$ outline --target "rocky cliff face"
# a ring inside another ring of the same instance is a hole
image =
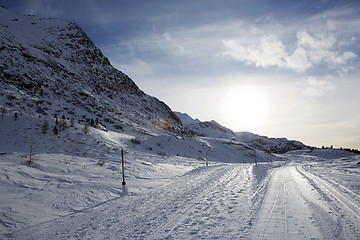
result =
[[[134,128],[140,131],[149,131],[147,129],[166,128],[172,131],[182,131],[183,128],[179,119],[166,104],[140,90],[131,78],[113,67],[108,60],[85,33],[77,24],[58,19],[48,18],[41,18],[34,16],[20,16],[0,7],[0,104],[3,109],[31,115],[49,115],[58,114],[77,119],[97,118],[110,129],[117,129]]]

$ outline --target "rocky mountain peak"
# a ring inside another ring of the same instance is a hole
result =
[[[111,128],[116,129],[122,129],[134,126],[139,129],[156,128],[159,120],[168,122],[167,126],[180,132],[183,128],[179,119],[166,104],[140,90],[131,78],[113,67],[110,62],[95,45],[82,29],[75,23],[53,18],[41,18],[34,16],[20,16],[1,7],[0,12],[0,74],[1,84],[0,93],[1,105],[8,109],[29,114],[50,115],[57,113],[77,119],[85,117],[99,118]]]

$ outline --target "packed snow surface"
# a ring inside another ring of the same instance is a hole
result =
[[[1,129],[2,137],[0,151],[0,239],[238,239],[360,239],[359,156],[343,151],[332,149],[317,149],[311,152],[297,151],[277,156],[267,155],[239,143],[217,138],[177,138],[171,135],[164,135],[144,137],[90,128],[88,135],[81,132],[83,125],[77,124],[56,136],[50,133],[42,134],[39,127],[20,128],[24,123],[19,116],[19,133],[26,132],[28,138],[23,138],[12,127],[17,124],[5,125],[9,120],[5,115]],[[124,150],[126,186],[122,185],[120,148]],[[32,157],[35,163],[27,165],[32,142]],[[208,152],[208,166],[204,163]],[[103,167],[99,165],[100,159],[104,161]],[[257,154],[258,164],[253,160]]]

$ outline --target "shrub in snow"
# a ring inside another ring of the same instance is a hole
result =
[[[55,126],[54,125],[53,131],[54,135],[57,135],[59,132],[58,128]]]
[[[42,133],[45,134],[46,134],[49,128],[49,125],[47,120],[45,120],[43,125],[42,128]]]
[[[74,118],[71,118],[70,123],[70,127],[74,127],[75,123],[75,122]]]
[[[65,119],[63,117],[60,121],[59,126],[60,130],[65,130],[67,128],[67,124]]]
[[[130,140],[133,144],[140,144],[140,140],[136,139],[138,138],[134,138]]]
[[[2,117],[3,119],[6,114],[6,108],[1,107],[1,108]]]
[[[32,144],[30,147],[29,160],[27,162],[28,165],[33,165],[34,163],[33,155],[32,148]]]
[[[85,133],[83,134],[87,134],[89,131],[89,127],[87,123],[85,123],[83,132]]]
[[[106,160],[99,160],[97,164],[97,165],[102,166],[104,166]]]
[[[114,125],[114,127],[118,130],[123,130],[123,126],[119,125]]]

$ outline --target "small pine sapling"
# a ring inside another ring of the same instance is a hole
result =
[[[6,114],[6,108],[1,107],[2,119],[3,119]]]
[[[87,123],[85,123],[83,132],[85,133],[83,134],[87,134],[89,131],[89,127]]]
[[[67,124],[65,119],[63,117],[60,121],[59,126],[60,130],[65,130],[67,128]]]
[[[59,131],[57,127],[55,126],[54,125],[53,131],[54,135],[58,135]]]
[[[30,145],[30,149],[29,158],[27,162],[28,165],[33,165],[34,164],[33,153],[32,145]]]
[[[47,120],[45,120],[43,125],[42,128],[42,133],[45,134],[46,134],[49,128],[49,125]]]
[[[74,127],[75,123],[75,122],[74,118],[71,118],[70,123],[70,127]]]

